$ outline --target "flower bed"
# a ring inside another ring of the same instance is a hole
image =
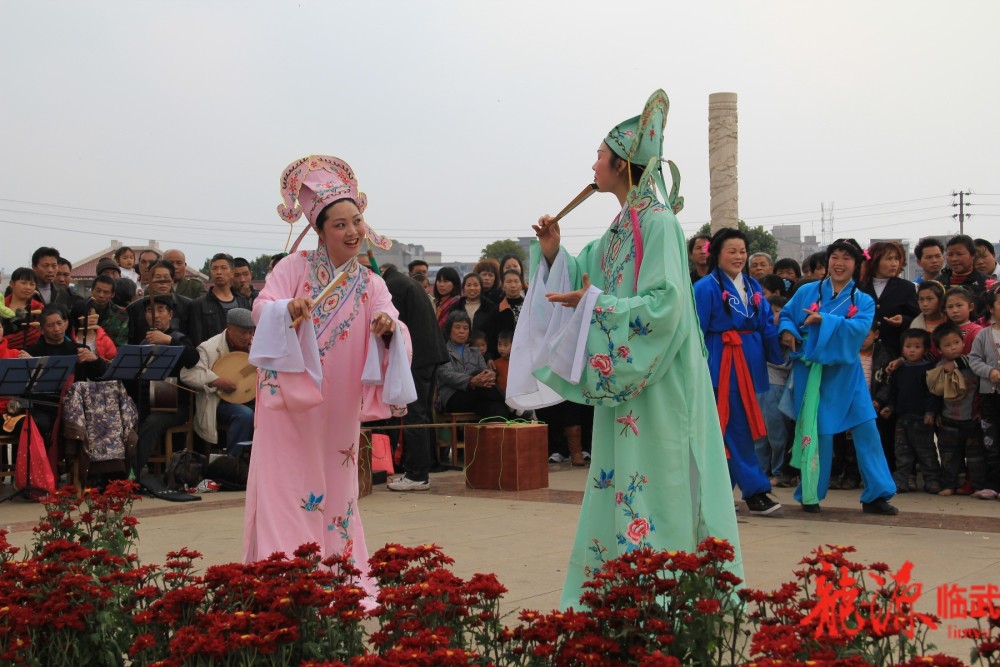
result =
[[[130,514],[136,496],[132,484],[123,481],[79,499],[70,488],[45,499],[47,514],[37,527],[30,552],[20,559],[0,530],[0,663],[18,665],[147,665],[154,666],[265,665],[348,666],[429,665],[539,666],[544,665],[746,665],[757,666],[964,665],[956,658],[932,654],[925,636],[938,620],[912,609],[920,587],[911,582],[908,563],[895,572],[882,562],[866,565],[849,560],[853,547],[819,547],[803,560],[794,580],[771,592],[747,589],[725,568],[733,557],[732,547],[721,540],[707,539],[694,554],[639,549],[607,563],[586,585],[580,610],[519,612],[516,625],[507,626],[498,609],[505,589],[493,574],[477,574],[464,581],[448,569],[453,561],[434,545],[386,545],[370,557],[371,574],[380,587],[377,601],[370,601],[355,582],[359,573],[347,558],[320,556],[317,544],[304,544],[289,557],[279,553],[259,563],[210,566],[199,575],[194,567],[201,554],[185,549],[170,553],[164,565],[142,565],[135,554],[138,521]],[[972,665],[999,665],[1000,618],[981,617],[973,640]]]

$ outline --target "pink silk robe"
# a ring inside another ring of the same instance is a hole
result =
[[[314,542],[321,546],[323,557],[347,552],[364,574],[363,586],[373,595],[376,590],[367,576],[368,556],[358,504],[357,467],[361,418],[389,417],[389,407],[381,402],[381,387],[363,386],[361,378],[371,338],[369,328],[373,315],[380,310],[396,320],[398,315],[383,279],[353,261],[347,266],[348,279],[312,314],[322,369],[322,404],[300,411],[273,407],[273,395],[282,391],[282,374],[259,370],[254,436],[245,507],[244,562],[253,562],[280,550],[289,556],[301,543]],[[254,320],[259,320],[267,303],[303,296],[316,297],[333,278],[333,268],[323,247],[316,251],[301,252],[286,257],[274,269],[253,306]],[[407,332],[398,322],[392,343],[409,345]],[[296,400],[290,392],[281,398],[292,406]]]

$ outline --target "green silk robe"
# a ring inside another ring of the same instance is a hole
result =
[[[601,292],[591,313],[582,377],[576,385],[557,375],[546,361],[533,375],[567,400],[595,405],[591,468],[561,600],[562,607],[578,606],[583,583],[604,561],[641,547],[693,552],[708,535],[729,541],[736,549],[731,571],[743,579],[743,568],[731,485],[708,366],[688,272],[685,239],[674,214],[649,193],[637,205],[642,241],[640,270],[636,276],[636,241],[626,208],[599,240],[593,241],[575,258],[562,249],[573,289],[580,289],[584,272]],[[536,242],[532,248],[533,286],[546,270],[539,271],[540,251]]]

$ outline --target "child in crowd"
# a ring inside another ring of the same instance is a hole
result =
[[[945,301],[945,291],[941,284],[933,280],[928,280],[920,283],[917,288],[917,300],[920,313],[911,324],[911,328],[923,329],[932,334],[935,328],[947,321],[944,309]],[[932,345],[932,351],[936,359],[941,357],[939,351]]]
[[[927,379],[932,392],[944,398],[938,422],[938,445],[940,452],[942,471],[942,488],[939,495],[969,495],[983,488],[983,467],[982,440],[978,425],[978,379],[964,354],[965,345],[961,329],[952,321],[936,328],[933,335],[935,343],[943,355],[935,372]],[[959,487],[959,476],[964,468],[968,472],[965,484]],[[997,497],[994,490],[991,497]]]
[[[121,277],[128,279],[136,285],[137,290],[141,290],[140,276],[135,269],[136,256],[133,250],[127,246],[117,248],[113,255],[115,262],[119,265]],[[141,292],[137,292],[141,296]]]
[[[973,495],[983,499],[995,498],[1000,490],[1000,392],[1000,328],[1000,297],[996,290],[988,290],[983,298],[992,323],[989,327],[982,329],[976,337],[969,358],[970,364],[977,377],[980,397],[980,422],[982,430],[982,445],[984,477],[981,490]],[[969,466],[975,482],[974,460],[969,460]]]
[[[948,319],[960,329],[964,345],[963,354],[969,354],[974,340],[982,327],[971,321],[976,306],[974,294],[962,287],[953,287],[947,293],[945,299],[945,309]]]
[[[498,338],[498,350],[499,358],[493,361],[497,376],[497,385],[504,396],[506,396],[507,384],[511,350],[512,346],[513,332],[509,330],[504,330],[499,333]]]
[[[490,365],[490,359],[488,352],[487,338],[485,333],[481,331],[475,330],[469,335],[469,343],[471,347],[478,349],[489,365]]]
[[[784,391],[791,365],[787,350],[783,350],[783,362],[779,365],[767,361],[767,370],[770,387],[766,392],[757,394],[758,403],[761,410],[767,432],[765,436],[755,441],[755,452],[762,470],[771,477],[771,485],[786,488],[793,487],[797,484],[796,477],[785,464],[787,446],[791,435],[789,428],[789,421],[779,409],[779,403]],[[773,313],[773,318],[776,326],[781,311],[788,299],[775,293],[766,297]]]
[[[783,297],[787,300],[790,296],[793,288],[793,282],[785,278],[772,274],[767,274],[762,277],[759,282],[766,299],[773,295],[777,295]]]
[[[941,403],[928,389],[927,372],[933,369],[933,363],[926,360],[925,356],[930,347],[930,337],[925,330],[911,328],[902,333],[901,340],[904,363],[890,378],[888,403],[880,410],[881,417],[897,416],[895,431],[894,448],[896,466],[892,476],[900,493],[908,491],[910,478],[914,471],[914,463],[918,460],[924,480],[924,491],[937,495],[942,489],[940,480],[941,472],[934,443],[935,416]]]

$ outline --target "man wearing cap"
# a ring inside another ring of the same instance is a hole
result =
[[[253,340],[255,327],[250,310],[243,308],[233,308],[226,313],[226,326],[224,331],[202,342],[198,347],[199,361],[194,367],[180,370],[180,380],[197,391],[194,430],[199,436],[212,445],[218,444],[218,427],[222,426],[227,431],[226,453],[234,456],[239,453],[239,443],[252,440],[254,421],[254,401],[243,404],[223,402],[220,395],[237,390],[236,378],[221,377],[212,370],[218,360],[234,351],[248,353]],[[256,372],[251,375],[256,382]]]
[[[193,278],[186,278],[186,258],[184,253],[177,249],[168,249],[163,256],[163,260],[171,263],[174,267],[174,293],[188,298],[193,300],[205,293],[205,286],[201,281]]]

